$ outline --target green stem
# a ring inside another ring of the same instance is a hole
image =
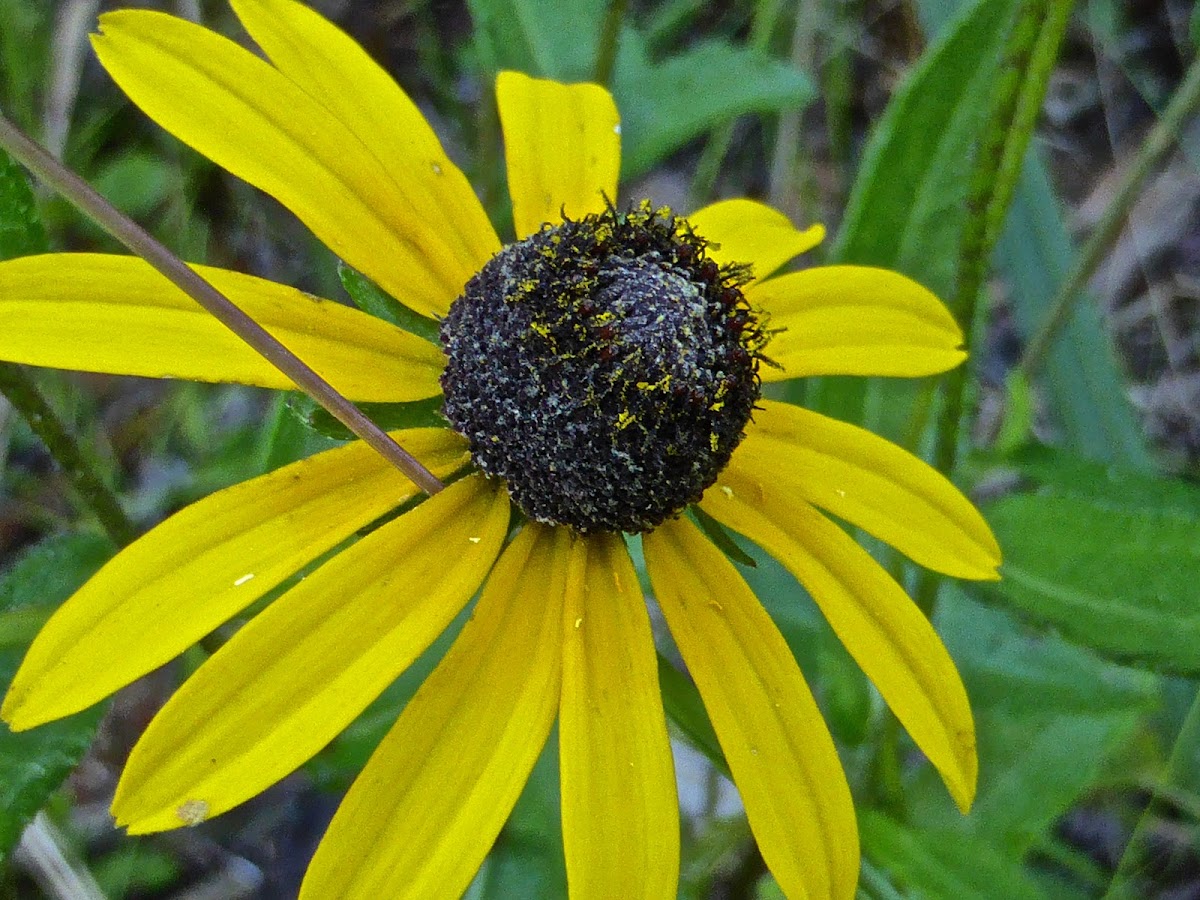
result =
[[[594,74],[594,82],[606,86],[610,85],[615,65],[619,44],[621,28],[628,5],[628,0],[610,0],[602,25]]]
[[[7,119],[0,114],[0,145],[41,179],[133,252],[142,258],[236,334],[353,432],[382,455],[429,495],[440,491],[443,485],[432,473],[279,341],[149,234],[110,204],[90,186],[26,136]]]
[[[1165,110],[1140,147],[1132,165],[1127,169],[1102,217],[1077,255],[1073,266],[1051,302],[1049,313],[1029,343],[1019,367],[1025,377],[1030,377],[1040,369],[1056,337],[1068,320],[1082,290],[1122,229],[1129,211],[1149,174],[1157,169],[1174,145],[1183,125],[1200,106],[1200,56],[1190,66],[1183,81]]]
[[[0,363],[0,391],[22,415],[53,457],[81,498],[116,545],[125,546],[137,536],[137,528],[125,513],[114,494],[100,476],[75,439],[28,373],[16,364]]]
[[[960,244],[959,273],[951,308],[964,331],[966,347],[973,348],[979,305],[996,242],[1014,195],[1021,168],[1073,5],[1073,0],[1025,0],[1019,6],[1005,57],[1002,61],[992,114],[977,155],[968,200],[969,214]],[[967,367],[961,365],[945,378],[945,400],[937,425],[932,463],[940,472],[953,473],[956,464],[969,384]],[[914,598],[927,615],[932,612],[940,580],[924,569],[919,575]]]

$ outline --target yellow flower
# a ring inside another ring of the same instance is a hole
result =
[[[179,512],[119,554],[56,613],[33,644],[3,704],[3,718],[21,730],[83,709],[170,659],[313,562],[337,551],[245,625],[182,686],[151,724],[130,759],[112,807],[119,823],[138,834],[194,823],[237,805],[300,766],[345,727],[440,634],[483,584],[473,616],[349,790],[307,874],[304,897],[456,896],[465,889],[502,827],[556,719],[559,725],[564,843],[572,897],[674,897],[678,872],[679,816],[649,618],[623,536],[602,527],[526,523],[508,540],[513,505],[506,482],[474,470],[468,442],[448,428],[402,431],[396,437],[441,478],[468,472],[444,490],[354,542],[354,534],[419,493],[405,477],[357,442],[219,492]],[[412,102],[350,37],[293,0],[232,0],[267,61],[196,25],[151,11],[106,14],[93,44],[103,64],[134,101],[167,130],[287,206],[342,258],[421,314],[442,319],[478,273],[506,272],[510,262],[476,197]],[[823,512],[877,536],[925,567],[962,578],[993,578],[1000,553],[983,519],[946,479],[914,457],[863,430],[787,404],[760,399],[743,437],[711,434],[716,480],[697,503],[704,512],[757,543],[796,575],[965,810],[973,799],[977,769],[971,713],[955,667],[927,620],[882,568]],[[504,72],[496,84],[519,249],[568,267],[575,258],[555,250],[576,222],[592,237],[634,219],[658,228],[717,313],[726,360],[759,353],[755,329],[773,332],[759,376],[766,382],[817,374],[924,376],[961,363],[961,334],[946,309],[920,286],[892,272],[841,265],[770,277],[822,238],[822,229],[795,230],[780,213],[745,199],[713,204],[680,223],[646,211],[616,212],[620,130],[612,97],[597,85],[564,85]],[[733,566],[676,507],[637,519],[654,595],[709,712],[764,858],[788,897],[853,897],[859,846],[851,798],[832,740],[785,641]],[[35,365],[289,389],[287,381],[139,259],[62,253],[0,264],[0,358]],[[355,310],[242,274],[199,267],[200,272],[353,400],[398,402],[437,396],[447,358],[438,347]],[[674,416],[699,390],[703,415],[717,417],[735,379],[702,366],[700,388],[638,383],[635,399],[663,391],[650,407]],[[647,289],[606,295],[605,324]],[[571,459],[555,459],[545,488],[554,500]],[[637,409],[615,410],[613,429],[637,429]],[[636,254],[607,284],[648,268]],[[687,325],[671,339],[690,367]],[[757,400],[757,379],[741,380],[742,399]]]

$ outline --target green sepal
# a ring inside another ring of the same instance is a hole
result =
[[[448,424],[441,414],[442,396],[437,396],[416,401],[396,403],[358,403],[359,409],[381,428],[388,431],[430,427],[446,428]],[[295,395],[288,401],[288,408],[304,425],[321,436],[335,440],[346,441],[355,439],[355,435],[343,424],[305,395]]]
[[[734,562],[748,568],[757,568],[757,561],[742,549],[724,526],[697,506],[693,504],[689,509],[690,514],[697,525],[715,546]]]
[[[432,343],[439,344],[439,323],[417,313],[380,288],[364,275],[339,260],[338,274],[344,288],[356,306],[369,314],[382,319]]]

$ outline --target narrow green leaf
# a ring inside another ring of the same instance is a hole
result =
[[[906,78],[871,135],[832,255],[839,261],[892,268],[914,277],[942,297],[948,297],[954,284],[955,266],[965,216],[973,154],[990,108],[978,98],[990,96],[1015,6],[1015,0],[977,0],[937,39]]]
[[[1086,297],[1079,302],[1059,338],[1049,349],[1039,385],[1061,430],[1064,447],[1082,455],[1143,470],[1152,470],[1154,465],[1128,397],[1111,342],[1105,331],[1095,299]],[[1009,298],[1018,330],[1027,338],[1035,332],[1070,268],[1074,252],[1060,207],[1038,153],[1029,154],[1005,230],[998,244],[997,266],[1010,286]]]
[[[966,216],[974,154],[991,107],[979,98],[990,97],[1017,0],[977,0],[965,6],[911,69],[871,133],[851,191],[845,217],[830,254],[832,261],[884,267],[905,273],[947,300],[951,297],[957,273],[957,262]],[[809,383],[804,404],[830,415],[861,423],[894,440],[903,438],[917,385],[890,379],[820,378]]]
[[[1006,415],[993,445],[1001,452],[1012,451],[1024,445],[1030,440],[1033,433],[1035,414],[1035,405],[1032,387],[1027,379],[1019,369],[1013,369],[1005,380],[1004,387]]]
[[[1019,862],[1005,858],[991,846],[962,830],[918,830],[899,823],[877,812],[869,811],[860,815],[859,823],[863,852],[874,864],[888,871],[892,879],[918,896],[953,898],[957,900],[991,900],[1001,897],[1011,900],[1048,900],[1047,896],[1028,878]]]
[[[438,323],[419,314],[392,297],[356,270],[339,261],[338,266],[338,275],[350,298],[361,310],[391,323],[434,344],[439,344],[439,327]]]
[[[24,827],[73,768],[90,745],[104,707],[99,707],[26,732],[14,733],[0,723],[0,859],[16,842]],[[61,535],[45,540],[24,553],[0,578],[0,614],[27,612],[47,615],[85,581],[114,552],[111,544],[97,534],[82,533]],[[25,652],[25,646],[0,645],[0,689],[6,690]]]
[[[1139,661],[1173,671],[1200,673],[1200,610],[1195,603],[1195,589],[1200,580],[1200,507],[1189,512],[1172,508],[1138,508],[1092,497],[1048,494],[1010,496],[990,505],[985,512],[1005,552],[1002,579],[989,589],[993,596],[1034,620],[1055,626],[1066,636],[1112,657]]]
[[[93,186],[108,200],[128,215],[138,218],[146,217],[170,198],[175,186],[176,177],[171,166],[159,156],[142,151],[134,150],[123,154],[108,162],[97,172],[93,180]]]

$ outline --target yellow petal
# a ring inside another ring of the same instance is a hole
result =
[[[277,389],[294,389],[294,384],[237,336],[146,263],[135,257],[95,254],[50,254],[0,262],[0,359],[26,364],[107,373],[246,384]],[[345,306],[310,296],[293,288],[243,274],[196,265],[195,270],[350,399],[361,401],[408,401],[434,396],[440,392],[438,378],[445,359],[438,348],[381,320]]]
[[[499,560],[466,627],[441,663],[413,698],[346,795],[309,868],[301,893],[303,899],[460,897],[487,854],[520,793],[553,724],[560,692],[563,603],[572,557],[583,550],[567,529],[528,525]]]
[[[161,13],[120,10],[100,17],[101,34],[92,37],[95,51],[110,75],[140,108],[166,130],[239,177],[276,198],[303,221],[334,252],[413,309],[425,315],[443,314],[477,268],[456,237],[429,227],[428,220],[441,220],[434,199],[401,184],[361,141],[325,107],[270,64],[231,41],[197,25]]]
[[[825,229],[819,224],[803,230],[796,229],[784,214],[764,204],[744,199],[732,199],[712,204],[688,216],[688,221],[699,235],[712,242],[707,254],[719,264],[749,264],[756,279],[766,278],[794,257],[815,247],[824,239]]]
[[[894,546],[921,565],[959,578],[996,579],[1001,550],[983,517],[947,478],[918,458],[871,432],[789,404],[762,399],[744,438],[730,463],[747,473],[769,473],[774,489],[809,501]]]
[[[697,685],[746,808],[749,823],[763,857],[787,897],[853,898],[859,866],[859,851],[853,803],[833,741],[792,654],[773,622],[727,559],[686,519],[667,523],[643,538],[647,566],[658,603],[686,664]]]
[[[765,355],[784,368],[760,367],[764,382],[802,376],[835,374],[913,377],[939,373],[959,365],[967,356],[960,348],[963,335],[952,315],[935,295],[909,278],[888,270],[858,266],[824,266],[753,284],[747,291],[748,300],[769,314],[768,328],[775,332],[766,348]]]
[[[270,474],[230,487],[183,509],[120,552],[54,614],[33,643],[13,681],[0,713],[14,730],[23,730],[83,709],[166,662],[323,553],[336,546],[366,524],[417,493],[414,486],[371,448],[356,442],[291,465]],[[446,475],[468,459],[463,440],[443,428],[398,432],[397,439],[436,473]]]
[[[310,758],[339,733],[440,634],[477,589],[500,550],[509,522],[508,494],[479,474],[454,484],[334,557],[252,620],[186,682],[151,723],[131,755],[112,803],[117,822],[136,834],[193,824],[198,809],[213,817],[259,793]]]
[[[703,510],[729,527],[749,537],[782,563],[807,589],[838,636],[927,757],[939,771],[956,803],[965,811],[973,800],[977,774],[974,725],[966,693],[950,656],[927,619],[893,579],[855,541],[822,514],[777,485],[774,471],[750,471],[731,463],[700,502]]]
[[[509,188],[517,237],[521,239],[537,231],[543,223],[555,223],[604,210],[606,202],[616,202],[620,160],[620,128],[617,110],[609,92],[597,84],[564,84],[547,80],[535,79],[521,73],[508,71],[499,74],[496,87],[499,114],[504,135]]]
[[[573,900],[619,898],[663,898],[676,896],[679,867],[679,820],[674,771],[657,676],[657,661],[649,620],[638,580],[621,537],[599,532],[586,538],[585,568],[571,584],[566,600],[562,696],[560,710],[560,754],[563,830],[569,890]]]
[[[500,249],[498,238],[467,179],[445,153],[435,133],[411,99],[353,39],[309,7],[292,0],[233,0],[233,8],[248,32],[282,73],[328,110],[360,140],[390,174],[413,207],[424,211],[419,226],[433,238],[443,239],[458,258],[464,271],[476,272]]]

